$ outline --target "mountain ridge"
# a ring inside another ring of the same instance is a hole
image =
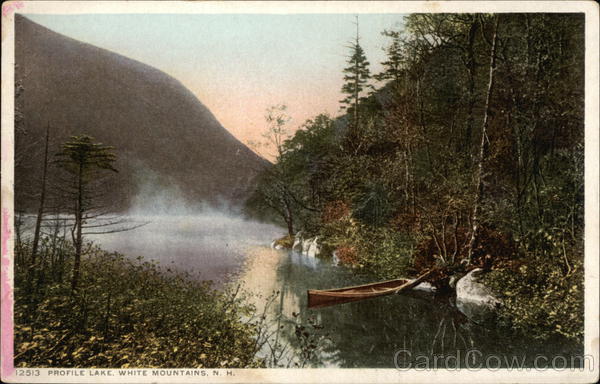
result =
[[[109,184],[111,198],[120,209],[126,208],[140,189],[139,180],[145,179],[144,171],[159,174],[163,183],[177,185],[189,200],[216,203],[224,201],[239,206],[247,197],[257,173],[270,164],[243,144],[221,125],[212,113],[192,92],[171,76],[153,67],[102,48],[61,35],[35,23],[20,14],[15,17],[15,82],[23,89],[16,104],[23,118],[16,130],[16,154],[24,154],[34,139],[42,138],[47,124],[51,127],[51,153],[57,152],[60,144],[72,135],[87,134],[104,143],[115,147],[118,157],[116,165],[120,172]],[[38,144],[33,156],[27,156],[15,165],[16,207],[31,207],[35,203],[18,191],[27,191],[31,182],[40,178],[42,160]]]

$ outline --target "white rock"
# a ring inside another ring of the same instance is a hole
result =
[[[320,247],[318,243],[318,236],[317,236],[312,239],[309,240],[308,247],[306,251],[307,256],[311,257],[315,257],[319,255],[320,253]]]
[[[300,250],[298,251],[302,252],[302,242],[303,240],[301,231],[300,231],[295,234],[294,242],[292,248],[292,250]]]
[[[337,250],[334,250],[332,253],[332,261],[333,265],[338,266],[340,262],[337,252]]]
[[[412,289],[418,290],[430,292],[435,292],[436,290],[437,289],[428,282],[422,282],[415,287]]]
[[[308,251],[312,240],[311,238],[307,239],[302,239],[302,245],[301,250],[302,254],[307,255],[308,255]]]
[[[456,298],[457,304],[464,303],[469,303],[492,307],[501,302],[495,297],[494,297],[490,289],[482,283],[478,279],[483,269],[478,268],[471,271],[456,282]]]

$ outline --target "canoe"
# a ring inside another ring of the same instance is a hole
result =
[[[399,279],[342,288],[325,290],[307,290],[308,300],[308,308],[316,308],[339,304],[347,303],[366,299],[394,294],[406,290],[413,288],[423,281],[433,271],[428,271],[413,280]]]

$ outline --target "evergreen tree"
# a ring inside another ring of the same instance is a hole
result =
[[[74,136],[62,146],[62,150],[56,154],[56,164],[68,173],[70,181],[63,190],[65,197],[74,202],[73,212],[75,221],[72,230],[72,235],[75,248],[75,256],[71,286],[72,290],[76,290],[80,272],[80,263],[82,250],[83,234],[82,230],[87,219],[95,218],[101,215],[85,215],[92,211],[98,210],[100,199],[102,195],[101,186],[97,186],[93,183],[100,180],[106,171],[117,172],[113,165],[116,159],[116,155],[112,153],[113,147],[103,145],[99,143],[94,143],[91,137],[84,135],[82,136]],[[115,223],[99,224],[100,225],[110,225]]]
[[[394,81],[396,86],[399,86],[402,76],[404,63],[403,52],[403,46],[400,33],[396,31],[386,31],[381,34],[390,38],[393,40],[385,50],[387,56],[387,60],[381,63],[385,69],[380,73],[375,75],[374,78],[379,81],[391,80]]]
[[[362,99],[361,94],[367,88],[373,88],[367,83],[371,77],[369,69],[369,63],[365,55],[364,51],[359,42],[358,17],[356,23],[356,36],[354,41],[349,46],[351,53],[347,60],[348,66],[343,70],[345,83],[342,88],[342,92],[348,96],[339,102],[343,104],[341,109],[347,109],[348,114],[352,117],[351,126],[355,129],[359,124],[359,110],[358,112],[359,103]]]

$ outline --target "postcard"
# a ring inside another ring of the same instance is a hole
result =
[[[2,46],[1,379],[11,383],[259,383],[362,382],[593,383],[599,378],[598,254],[599,248],[598,4],[590,1],[433,1],[238,2],[234,1],[10,1],[2,4]]]

